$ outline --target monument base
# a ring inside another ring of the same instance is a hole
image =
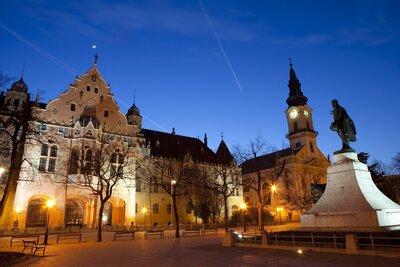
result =
[[[359,162],[356,152],[346,152],[334,155],[334,164],[328,168],[327,185],[324,193],[314,207],[301,215],[301,222],[302,230],[313,229],[317,229],[329,231],[367,231],[372,232],[400,230],[400,206],[384,195],[375,185],[368,170],[367,165]]]

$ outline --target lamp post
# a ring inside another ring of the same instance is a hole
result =
[[[54,207],[55,203],[55,201],[53,200],[48,200],[46,204],[47,210],[47,215],[46,228],[44,240],[44,244],[47,245],[48,243],[48,234],[49,222],[50,212],[50,208]]]
[[[274,183],[271,187],[271,193],[273,194],[274,208],[274,213],[276,213],[276,192],[278,189],[276,185]]]
[[[242,211],[243,217],[243,231],[245,232],[247,231],[246,224],[246,215],[247,205],[246,203],[242,203],[240,206]]]
[[[170,220],[171,224],[170,226],[172,227],[173,223],[173,201],[174,187],[176,183],[176,180],[171,180],[171,216]]]

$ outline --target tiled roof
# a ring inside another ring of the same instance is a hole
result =
[[[177,159],[181,159],[185,157],[189,153],[194,161],[198,162],[215,163],[219,163],[216,154],[201,141],[199,139],[185,136],[162,132],[146,129],[142,129],[142,132],[146,140],[146,142],[150,142],[150,152],[151,156],[160,157],[172,158]]]
[[[222,139],[217,150],[216,155],[219,163],[226,165],[227,165],[231,164],[234,159],[234,158],[230,152],[226,144]]]
[[[293,151],[291,147],[286,149],[277,151],[258,157],[259,165],[259,170],[263,170],[272,168],[276,166],[276,161],[277,159],[286,157],[291,155],[295,155],[299,150]],[[240,165],[242,169],[242,174],[247,174],[252,173],[257,171],[257,162],[255,158],[244,161],[241,165]]]

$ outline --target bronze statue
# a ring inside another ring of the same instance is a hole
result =
[[[330,129],[337,132],[342,141],[342,149],[337,152],[354,151],[349,145],[349,142],[356,142],[356,131],[355,126],[352,120],[343,107],[341,107],[335,98],[332,102],[333,109],[330,114],[333,114],[334,122],[331,123]]]

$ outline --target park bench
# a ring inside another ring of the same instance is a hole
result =
[[[10,247],[12,247],[13,242],[22,242],[24,240],[36,241],[36,243],[39,243],[39,235],[37,234],[22,234],[18,235],[12,235],[11,238],[10,243]]]
[[[200,236],[200,231],[202,230],[198,229],[188,229],[183,231],[183,236],[185,236],[192,235],[192,234],[196,236]]]
[[[117,237],[127,237],[125,236],[131,237],[131,240],[135,239],[135,231],[116,231],[114,234],[113,240],[116,241],[117,239]]]
[[[161,238],[165,238],[164,231],[162,230],[147,230],[149,231],[145,231],[144,236],[145,239],[148,239],[150,235],[151,236],[159,236]]]
[[[82,234],[80,233],[59,233],[57,236],[57,244],[58,244],[60,239],[79,239],[79,242],[81,242]]]
[[[202,231],[202,235],[207,235],[205,234],[210,233],[216,235],[218,234],[218,229],[216,228],[212,228],[214,229],[203,229]]]
[[[46,245],[40,245],[35,241],[22,240],[22,241],[24,245],[24,249],[22,250],[22,254],[25,250],[25,249],[30,248],[31,252],[30,253],[32,256],[35,255],[36,252],[41,250],[42,252],[43,250],[43,256],[45,256],[45,251]]]

